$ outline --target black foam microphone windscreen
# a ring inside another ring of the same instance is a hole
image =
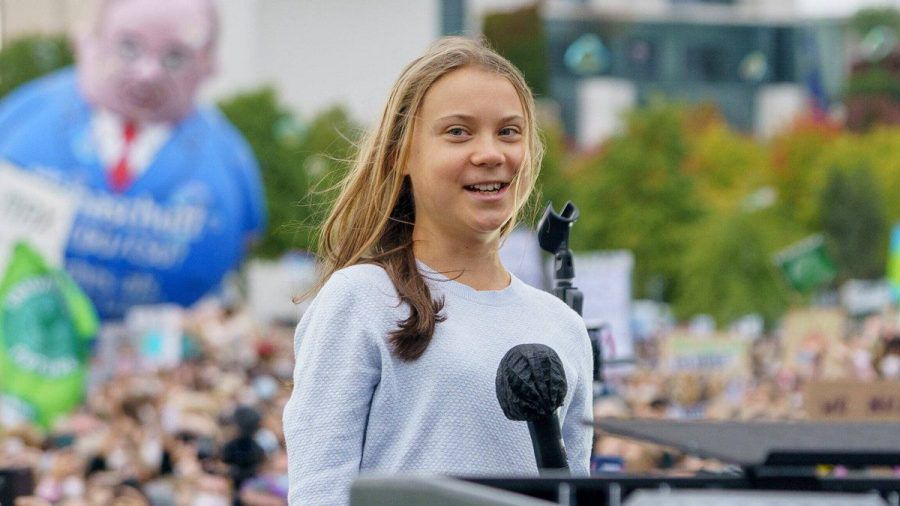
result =
[[[505,354],[498,368],[496,380],[496,392],[499,403],[506,417],[511,420],[528,422],[537,464],[540,469],[568,469],[568,464],[561,436],[557,410],[563,403],[567,390],[567,384],[564,367],[559,357],[552,348],[541,344],[522,344],[514,347]]]

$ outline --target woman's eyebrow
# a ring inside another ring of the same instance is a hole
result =
[[[440,123],[451,120],[467,121],[471,122],[476,120],[475,116],[467,114],[450,114],[436,119],[434,123]],[[516,121],[524,121],[524,118],[518,114],[511,114],[501,118],[500,122],[505,123]]]
[[[438,118],[434,123],[439,123],[452,120],[472,121],[476,118],[474,116],[466,114],[451,114]]]

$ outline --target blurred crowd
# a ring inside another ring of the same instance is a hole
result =
[[[18,505],[95,505],[106,504],[215,506],[233,504],[260,505],[286,505],[287,467],[280,413],[290,394],[293,363],[292,325],[259,326],[247,311],[206,303],[185,314],[182,360],[177,366],[157,369],[142,367],[134,349],[119,346],[113,365],[95,364],[85,405],[46,432],[25,423],[0,428],[0,460],[6,468],[28,468],[33,476],[34,495],[16,500]],[[598,384],[595,417],[633,417],[668,419],[776,420],[809,418],[804,406],[804,386],[821,379],[900,380],[900,336],[894,315],[876,315],[860,320],[847,320],[838,343],[812,333],[797,342],[793,357],[787,357],[784,330],[750,337],[734,335],[729,338],[747,341],[747,367],[735,369],[673,370],[663,350],[672,329],[638,340],[636,362],[624,372],[609,368],[605,383]],[[674,474],[724,470],[723,463],[686,456],[674,450],[597,433],[593,461],[595,472],[614,471]]]
[[[126,504],[131,505],[286,505],[287,471],[281,420],[282,409],[289,396],[293,362],[291,326],[258,329],[248,314],[212,304],[186,314],[183,359],[176,367],[145,371],[125,347],[112,368],[97,365],[84,407],[60,421],[47,434],[33,426],[21,424],[0,429],[0,460],[6,468],[29,468],[33,474],[34,496],[16,502],[32,506],[49,504],[82,505]]]
[[[808,410],[807,387],[818,382],[829,381],[859,382],[863,385],[882,380],[900,382],[900,333],[897,316],[891,312],[855,319],[843,319],[836,335],[830,338],[821,332],[810,332],[802,336],[792,336],[784,326],[770,333],[750,337],[731,333],[727,338],[747,341],[747,369],[672,371],[662,350],[670,331],[661,332],[637,343],[637,365],[622,373],[612,372],[595,398],[595,418],[614,417],[688,420],[692,419],[745,421],[806,420],[820,417]],[[720,472],[726,467],[725,463],[684,455],[673,449],[597,434],[595,438],[593,471],[622,471],[638,473],[663,472],[677,474],[700,471]],[[900,477],[900,468],[888,471]]]

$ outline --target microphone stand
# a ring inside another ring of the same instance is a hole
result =
[[[537,464],[540,470],[547,469],[568,474],[569,468],[565,447],[562,441],[559,419],[556,410],[553,413],[545,417],[527,421]],[[541,434],[547,435],[542,439]]]
[[[582,313],[583,297],[582,292],[572,285],[572,281],[575,276],[573,262],[573,252],[568,248],[570,227],[580,217],[577,207],[569,200],[559,215],[553,209],[552,203],[548,203],[543,215],[538,224],[538,239],[540,247],[544,250],[554,255],[553,293],[581,316]]]
[[[573,254],[569,246],[569,233],[572,226],[579,216],[579,209],[570,201],[568,201],[558,215],[553,208],[552,202],[548,203],[538,225],[538,239],[540,247],[544,250],[554,255],[553,288],[554,295],[560,299],[581,316],[583,305],[583,293],[572,284],[575,276],[573,261]],[[603,383],[603,356],[601,350],[601,343],[592,338],[591,342],[595,365],[593,370],[594,380]]]

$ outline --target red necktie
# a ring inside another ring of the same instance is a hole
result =
[[[124,192],[132,184],[132,175],[129,160],[130,149],[137,132],[137,128],[135,123],[131,121],[126,121],[123,132],[123,143],[122,152],[119,160],[114,167],[108,174],[108,184],[113,191],[120,193]]]

